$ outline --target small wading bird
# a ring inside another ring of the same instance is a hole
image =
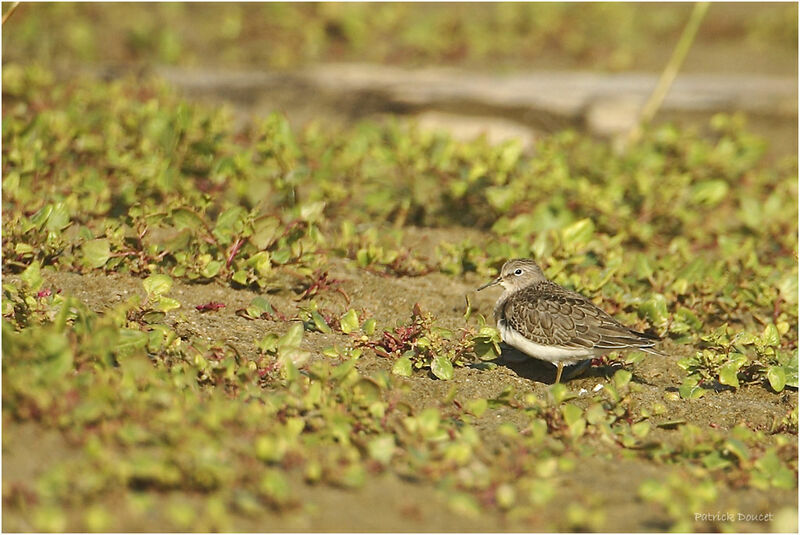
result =
[[[569,365],[613,351],[633,349],[664,356],[653,348],[658,338],[648,334],[635,331],[623,325],[580,294],[566,289],[547,279],[540,267],[531,259],[512,259],[503,264],[499,277],[477,289],[479,291],[498,284],[505,288],[494,308],[494,316],[504,342],[531,357],[549,362],[557,367],[555,383],[560,382],[564,365]]]

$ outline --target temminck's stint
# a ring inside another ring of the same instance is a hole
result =
[[[560,382],[563,366],[573,364],[608,352],[634,349],[660,355],[653,347],[659,339],[651,335],[635,331],[623,325],[580,294],[566,289],[547,279],[540,267],[531,259],[512,259],[503,264],[499,277],[480,287],[478,291],[497,284],[505,288],[494,308],[494,316],[504,342],[531,357],[549,362],[557,367],[556,383]]]

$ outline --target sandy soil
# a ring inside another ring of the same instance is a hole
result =
[[[668,529],[670,520],[663,512],[637,499],[636,490],[644,479],[661,476],[665,466],[626,456],[621,448],[598,452],[562,476],[560,492],[541,515],[511,519],[491,511],[475,519],[454,513],[446,506],[446,496],[432,485],[404,480],[395,475],[371,476],[365,486],[357,491],[292,482],[302,489],[304,504],[298,510],[282,514],[267,511],[258,519],[238,517],[231,529],[245,531],[532,531],[556,530],[573,493],[590,492],[602,496],[607,508],[604,528],[613,531],[658,531]],[[675,363],[694,349],[665,341],[663,347],[667,357],[649,356],[631,369],[640,390],[632,395],[634,407],[664,403],[668,412],[652,421],[684,420],[704,428],[728,429],[743,422],[753,429],[768,430],[774,418],[782,417],[798,402],[795,391],[775,394],[757,386],[716,393],[697,400],[682,400],[675,394],[684,374]],[[419,277],[388,278],[357,269],[338,258],[329,267],[331,278],[342,279],[342,289],[350,296],[352,307],[361,308],[377,319],[379,329],[388,329],[408,320],[414,302],[433,314],[444,327],[462,327],[466,296],[469,292],[475,313],[489,317],[498,289],[474,294],[474,289],[484,281],[472,273],[460,278],[437,273]],[[169,295],[181,301],[181,308],[167,316],[177,333],[228,342],[244,356],[255,355],[255,342],[269,332],[283,333],[286,324],[264,320],[247,320],[234,312],[247,306],[257,293],[213,284],[201,285],[176,282]],[[511,384],[517,393],[531,392],[543,399],[554,378],[554,367],[537,361],[510,362],[501,359],[496,367],[477,366],[456,369],[454,381],[446,382],[418,372],[402,382],[403,397],[414,407],[436,406],[447,410],[443,400],[454,386],[457,401],[495,397]],[[58,432],[27,424],[13,432],[14,440],[3,441],[4,486],[35,478],[44,469],[35,458],[69,458],[73,449]],[[144,295],[140,279],[123,274],[79,273],[46,272],[46,284],[81,299],[92,309],[100,313],[135,294]],[[738,503],[746,510],[765,508],[773,511],[798,504],[796,491],[725,489],[727,503]],[[592,367],[566,383],[571,391],[581,394],[572,402],[582,407],[589,406],[594,386],[607,380],[614,370]],[[505,407],[488,410],[475,424],[488,444],[498,424],[521,418],[520,411]],[[267,290],[268,300],[283,313],[293,313],[299,304],[296,291],[276,288]],[[361,374],[391,370],[392,361],[367,351],[356,363]],[[340,334],[305,333],[304,346],[318,355],[322,348],[344,341]],[[158,507],[151,514],[126,520],[126,528],[135,531],[160,529]],[[315,297],[321,307],[343,312],[348,306],[340,293],[329,291]],[[419,251],[435,246],[436,240],[459,234],[459,229],[441,229],[427,237],[419,237]],[[13,513],[3,517],[3,530],[10,531],[32,529]],[[649,438],[655,441],[679,441],[675,430],[654,428]],[[223,302],[226,307],[214,312],[200,313],[194,307],[211,301]],[[762,524],[736,524],[737,531],[763,530]],[[105,498],[110,508],[121,497],[110,495]]]

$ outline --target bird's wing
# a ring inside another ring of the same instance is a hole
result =
[[[579,294],[564,289],[554,283],[549,282],[543,285],[535,285],[518,292],[505,303],[503,315],[507,324],[521,334],[535,343],[569,349],[592,349],[609,350],[653,346],[655,342],[626,327]]]

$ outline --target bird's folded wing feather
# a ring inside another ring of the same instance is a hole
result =
[[[627,348],[652,346],[654,342],[643,337],[623,325],[580,295],[564,289],[553,284],[551,288],[530,287],[519,291],[505,303],[503,314],[507,324],[525,337],[538,344],[572,349],[585,348],[606,349],[610,350]]]

